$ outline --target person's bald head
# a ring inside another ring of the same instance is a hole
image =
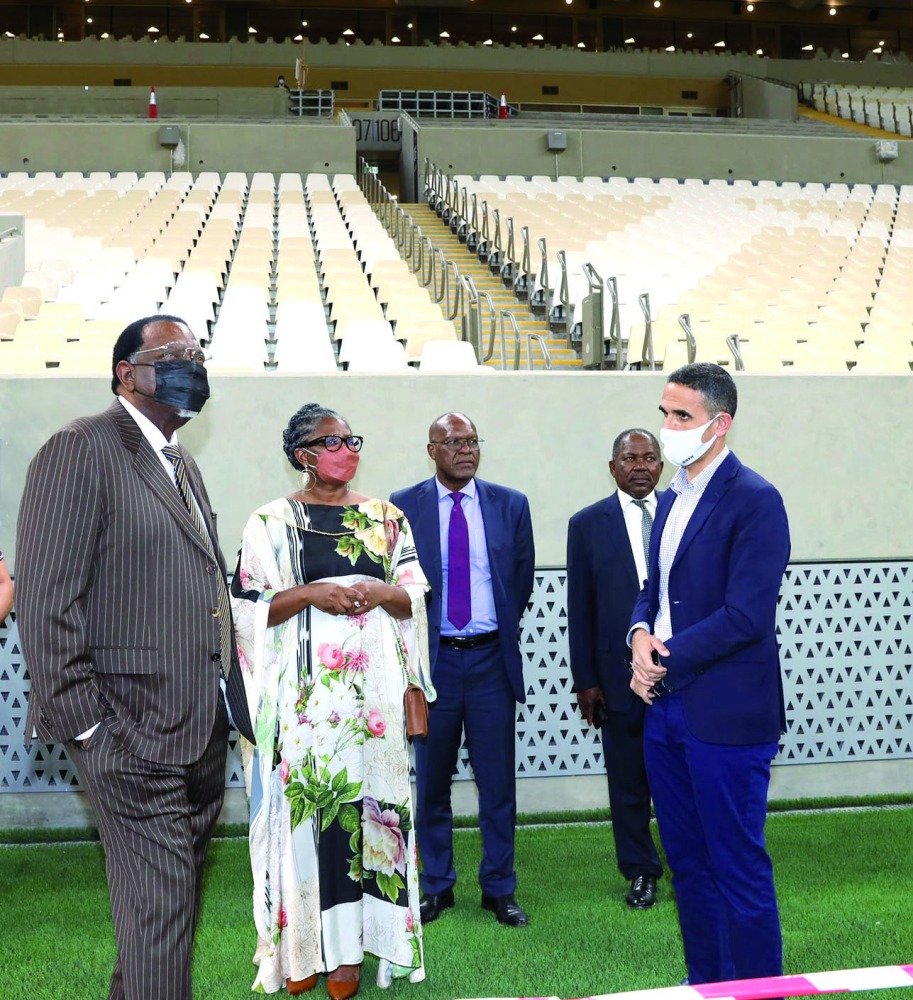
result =
[[[437,477],[443,485],[452,491],[460,491],[475,475],[480,459],[480,443],[475,425],[466,415],[458,412],[448,412],[437,418],[429,428],[428,454],[435,463]]]

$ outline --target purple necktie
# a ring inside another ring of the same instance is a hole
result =
[[[469,558],[469,535],[467,522],[460,504],[465,495],[459,492],[448,494],[453,502],[449,525],[448,544],[448,595],[447,618],[458,631],[464,629],[471,619],[470,563]]]

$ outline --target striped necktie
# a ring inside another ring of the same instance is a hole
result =
[[[649,565],[649,550],[653,519],[648,509],[646,499],[634,499],[633,503],[640,508],[642,514],[641,529],[644,554]]]
[[[216,577],[218,589],[218,608],[213,610],[213,615],[219,617],[221,647],[221,659],[223,675],[228,679],[232,664],[232,621],[227,587],[212,540],[203,520],[202,514],[190,487],[186,466],[183,457],[178,449],[169,445],[162,448],[162,452],[173,464],[179,493],[189,513],[195,527],[201,536],[210,555],[217,567]]]

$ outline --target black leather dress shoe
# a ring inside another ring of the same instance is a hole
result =
[[[632,880],[631,887],[625,897],[627,905],[636,909],[645,909],[654,905],[657,897],[657,880],[656,876],[641,873]]]
[[[481,905],[483,909],[494,912],[497,920],[503,924],[517,927],[529,925],[529,916],[517,903],[513,894],[500,896],[482,896]]]
[[[422,923],[427,924],[437,919],[445,909],[454,907],[455,903],[453,890],[449,889],[437,894],[422,895],[420,902],[420,914]]]

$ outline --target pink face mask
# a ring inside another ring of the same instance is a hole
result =
[[[316,472],[321,480],[332,485],[347,483],[353,479],[359,463],[359,454],[350,450],[347,446],[343,445],[338,451],[323,451],[318,455],[316,463]]]

